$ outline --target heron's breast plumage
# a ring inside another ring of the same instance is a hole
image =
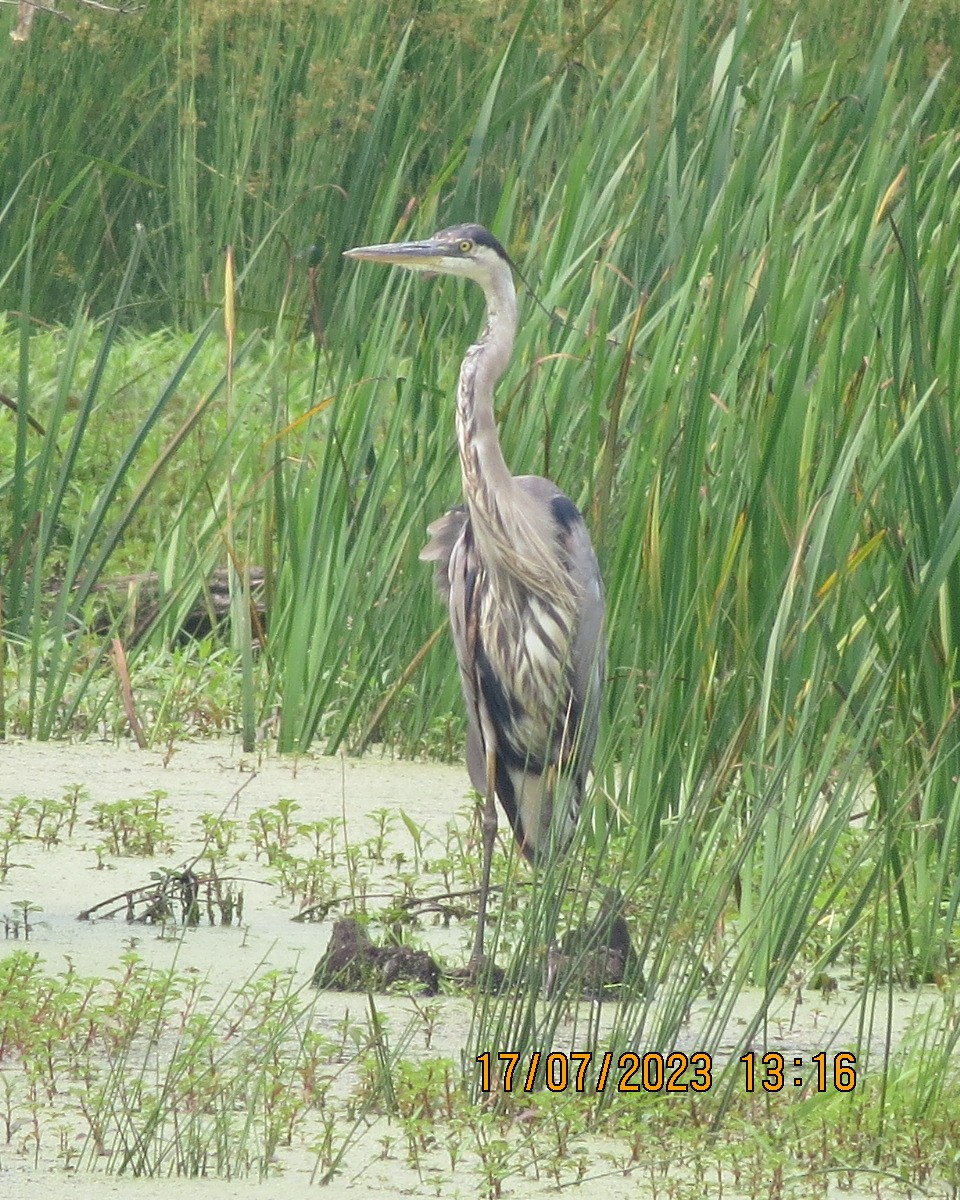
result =
[[[491,681],[496,679],[506,694],[506,721],[498,736],[518,766],[526,765],[528,770],[541,771],[545,765],[556,765],[564,739],[561,733],[571,718],[569,668],[573,628],[555,605],[531,594],[516,594],[518,590],[488,574],[478,592],[478,639],[482,646],[485,672],[478,681],[485,695],[489,694]]]

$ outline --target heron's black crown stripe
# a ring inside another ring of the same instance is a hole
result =
[[[510,259],[501,243],[484,227],[475,223],[466,223],[449,227],[438,232],[436,236],[437,240],[445,240],[456,241],[468,239],[477,244],[485,246],[493,250],[509,264]]]

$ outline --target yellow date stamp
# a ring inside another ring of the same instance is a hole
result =
[[[534,1051],[525,1056],[506,1049],[495,1054],[489,1050],[477,1055],[481,1091],[531,1092],[542,1086],[553,1092],[571,1091],[601,1093],[607,1090],[623,1093],[693,1093],[709,1091],[714,1083],[713,1055],[705,1051],[640,1052]],[[842,1093],[854,1090],[857,1080],[855,1054],[840,1052],[830,1055],[822,1051],[806,1057],[771,1051],[761,1054],[752,1050],[738,1059],[744,1092],[778,1092],[789,1086],[823,1092],[832,1089]]]

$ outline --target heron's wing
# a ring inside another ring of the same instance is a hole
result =
[[[604,630],[605,608],[604,592],[598,563],[584,519],[576,505],[551,481],[537,476],[521,476],[515,482],[542,510],[546,510],[561,555],[579,598],[577,623],[570,651],[569,677],[573,703],[572,710],[579,716],[571,753],[582,785],[591,766],[598,733],[601,696],[605,678],[606,658]]]
[[[466,759],[472,786],[483,795],[486,789],[486,768],[479,714],[479,692],[475,669],[478,611],[475,601],[475,590],[480,568],[465,507],[459,505],[428,526],[430,539],[420,554],[420,560],[436,563],[435,578],[438,591],[449,608],[452,634],[455,647],[467,715]]]
[[[581,715],[574,752],[584,778],[590,769],[595,751],[599,725],[600,707],[606,672],[606,649],[604,632],[605,610],[604,592],[597,559],[583,518],[578,513],[578,521],[562,535],[562,541],[568,557],[570,573],[583,595],[578,625],[571,651],[571,680],[576,703]]]

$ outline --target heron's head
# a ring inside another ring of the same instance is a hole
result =
[[[474,280],[487,291],[501,280],[512,278],[512,264],[504,248],[488,230],[477,224],[461,224],[442,230],[429,239],[417,242],[393,243],[352,248],[343,253],[348,257],[395,265],[422,272],[456,275]]]

